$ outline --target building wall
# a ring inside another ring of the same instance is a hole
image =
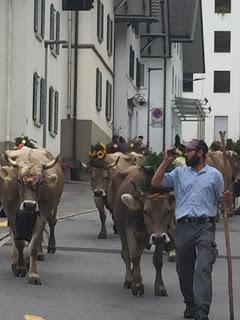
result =
[[[15,137],[23,134],[27,135],[37,141],[37,146],[42,147],[42,125],[40,129],[34,125],[32,118],[33,86],[33,73],[37,71],[39,75],[44,78],[45,54],[43,41],[39,41],[36,37],[34,31],[34,1],[28,0],[14,0],[10,1],[1,1],[0,6],[0,13],[3,17],[0,23],[3,25],[0,32],[2,43],[5,43],[5,49],[0,48],[0,62],[6,67],[1,68],[1,75],[0,81],[4,99],[0,107],[1,110],[7,111],[1,114],[6,115],[0,119],[7,125],[2,125],[0,129],[0,137],[1,141],[14,141]],[[55,138],[51,137],[47,129],[47,147],[54,152],[58,153],[60,149],[60,122],[62,115],[62,111],[66,105],[66,76],[67,59],[66,51],[60,48],[60,54],[56,59],[49,51],[48,60],[48,88],[51,84],[59,93],[59,115],[58,119],[59,125],[59,132]],[[60,39],[67,39],[67,14],[61,11],[62,1],[58,0],[50,1],[46,0],[45,5],[45,39],[49,40],[50,18],[50,4],[53,3],[55,7],[60,13],[60,19],[61,23],[60,32]],[[6,127],[9,123],[8,133]],[[11,9],[9,16],[9,7]],[[8,48],[8,56],[6,53]]]
[[[203,9],[203,20],[204,34],[205,48],[206,74],[202,75],[197,74],[195,77],[205,77],[205,80],[196,82],[194,85],[194,92],[191,96],[196,97],[200,92],[202,97],[206,97],[209,101],[212,111],[210,115],[206,120],[206,125],[205,134],[207,143],[211,144],[214,138],[214,116],[228,116],[228,138],[235,140],[239,138],[240,134],[240,92],[239,88],[240,82],[239,37],[239,18],[240,2],[237,0],[231,0],[231,14],[215,14],[215,1],[204,0],[202,1]],[[213,93],[214,83],[214,70],[219,71],[231,71],[231,86],[230,93]],[[214,31],[231,31],[231,53],[214,53]],[[195,135],[196,128],[191,127],[186,130],[186,136],[190,137]]]
[[[127,24],[121,23],[116,23],[115,28],[115,76],[116,74],[115,83],[115,98],[114,103],[115,107],[114,116],[114,127],[118,132],[120,128],[120,135],[127,139],[130,138],[134,138],[137,136],[139,129],[139,125],[137,117],[138,111],[136,106],[131,110],[129,110],[128,103],[128,99],[135,97],[138,91],[136,87],[136,59],[138,58],[140,62],[140,36],[137,36],[133,29],[131,25],[128,28]],[[134,75],[134,79],[130,79],[129,74],[129,59],[130,45],[135,53]],[[130,120],[129,114],[132,110],[132,119]]]

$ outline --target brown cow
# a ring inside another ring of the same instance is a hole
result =
[[[36,262],[39,251],[46,222],[48,221],[50,229],[50,236],[48,246],[48,253],[55,253],[55,237],[54,232],[56,221],[56,216],[58,204],[63,190],[64,178],[62,170],[58,162],[58,157],[54,158],[49,152],[41,149],[31,149],[26,147],[15,151],[7,151],[5,156],[10,166],[3,166],[0,170],[0,177],[1,201],[5,210],[13,237],[13,256],[12,269],[15,275],[22,277],[26,275],[27,271],[24,254],[25,241],[29,242],[29,250],[30,262],[28,276],[28,280],[30,284],[42,284],[38,273]],[[53,160],[48,160],[50,156]]]
[[[163,254],[164,244],[170,240],[167,234],[168,227],[174,214],[174,207],[172,197],[169,192],[153,194],[138,191],[138,186],[144,186],[148,178],[146,174],[142,169],[135,166],[123,181],[117,191],[113,208],[114,219],[115,219],[120,236],[122,247],[121,254],[126,266],[126,272],[124,286],[126,288],[131,288],[133,295],[142,295],[144,292],[144,287],[142,281],[140,266],[140,261],[144,248],[150,249],[151,245],[155,245],[153,257],[153,261],[156,271],[156,275],[154,287],[156,296],[166,296],[167,292],[164,285],[162,277]]]
[[[111,178],[115,173],[120,171],[124,171],[131,166],[139,162],[143,156],[135,153],[131,153],[126,155],[120,152],[117,152],[113,154],[107,154],[105,159],[106,165],[103,167],[93,167],[93,166],[88,169],[91,175],[91,188],[94,194],[94,201],[97,208],[98,209],[101,222],[101,229],[98,238],[103,239],[107,239],[106,218],[106,212],[105,208],[109,209],[112,214],[112,209],[111,205],[107,202],[107,194],[109,189],[109,185]],[[113,227],[115,233],[117,232],[115,224]]]

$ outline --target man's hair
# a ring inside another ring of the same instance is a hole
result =
[[[143,137],[144,136],[140,135],[139,134],[138,139],[142,139],[143,141]]]

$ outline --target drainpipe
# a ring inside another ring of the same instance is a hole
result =
[[[71,10],[68,14],[68,70],[67,89],[67,119],[71,119],[72,105],[72,98],[71,100],[72,94],[72,13]]]
[[[11,111],[12,105],[12,95],[11,97],[12,89],[12,31],[13,33],[12,26],[12,22],[13,4],[12,0],[9,0],[8,5],[8,48],[7,53],[8,51],[7,68],[7,99],[6,103],[7,107],[6,112],[6,149],[10,149],[11,133],[11,117],[12,109]]]
[[[163,151],[165,151],[166,145],[166,86],[167,70],[167,59],[168,58],[164,57],[164,84],[163,101]]]
[[[74,89],[73,104],[73,132],[72,151],[72,157],[73,161],[76,160],[77,148],[76,144],[77,126],[77,99],[78,79],[78,21],[79,15],[78,11],[75,11],[75,34],[74,53],[74,86],[73,91]]]

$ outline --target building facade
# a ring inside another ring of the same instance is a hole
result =
[[[199,74],[189,75],[192,79],[196,79],[191,87],[185,89],[189,92],[184,94],[191,97],[201,97],[201,99],[207,101],[211,111],[206,119],[205,130],[206,143],[210,144],[215,140],[220,141],[219,131],[226,131],[226,137],[235,140],[239,139],[240,133],[240,92],[239,88],[240,76],[239,46],[238,35],[238,23],[240,4],[238,0],[203,0],[204,37],[205,41],[206,74]],[[196,135],[197,130],[196,126],[188,126],[183,133],[186,140]],[[203,79],[198,81],[197,79]]]

